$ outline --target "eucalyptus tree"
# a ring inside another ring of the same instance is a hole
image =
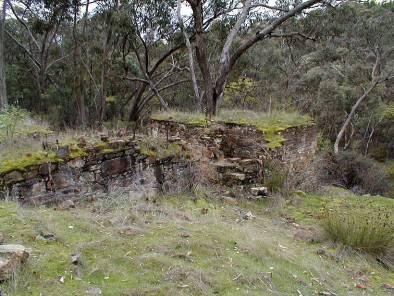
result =
[[[129,100],[131,104],[129,115],[129,120],[134,121],[138,119],[142,111],[153,98],[157,98],[162,108],[167,109],[168,104],[161,94],[161,92],[189,80],[182,77],[171,83],[171,78],[179,74],[185,70],[179,63],[175,57],[175,53],[184,46],[183,41],[179,39],[177,33],[178,29],[178,25],[173,13],[176,7],[176,2],[172,0],[164,0],[159,2],[152,0],[147,1],[137,0],[131,0],[124,3],[119,13],[119,29],[123,36],[122,54],[123,58],[124,74],[119,76],[133,85],[133,90],[129,96]]]
[[[310,0],[303,2],[297,2],[292,5],[271,6],[262,1],[247,0],[243,1],[222,1],[186,0],[193,12],[193,32],[195,36],[196,57],[203,78],[205,110],[208,116],[212,116],[216,113],[218,102],[222,96],[230,73],[238,60],[244,54],[254,45],[259,42],[272,37],[284,37],[298,35],[303,35],[299,32],[284,32],[280,30],[281,25],[290,19],[322,1],[318,0]],[[219,21],[224,19],[232,19],[232,24],[229,28],[225,41],[221,49],[219,60],[217,65],[212,65],[208,48],[208,37],[210,24],[215,21]],[[242,31],[242,36],[239,36],[240,31]]]
[[[351,63],[362,63],[364,69],[370,71],[368,82],[362,85],[363,89],[360,95],[354,103],[349,112],[337,135],[334,145],[334,152],[339,153],[339,146],[344,135],[360,105],[365,101],[370,94],[380,84],[390,83],[391,80],[394,80],[394,65],[393,61],[394,53],[394,32],[388,29],[394,22],[394,12],[377,6],[375,9],[369,10],[366,17],[364,9],[354,10],[354,14],[355,24],[352,28],[352,36],[346,36],[351,39],[350,49],[354,52],[356,57]],[[368,151],[368,147],[371,135],[366,146],[366,151]],[[356,36],[359,38],[354,38]]]
[[[4,34],[5,27],[6,13],[6,1],[3,1],[3,4],[1,8],[0,19],[0,110],[4,108],[7,104],[6,78],[5,69],[4,47],[4,41],[5,43]]]
[[[63,38],[62,25],[70,16],[71,0],[53,1],[45,1],[37,0],[28,2],[17,0],[4,0],[8,5],[16,22],[11,22],[9,27],[5,28],[5,33],[10,40],[18,45],[32,65],[31,72],[35,80],[37,101],[36,104],[39,110],[46,110],[45,105],[42,101],[42,96],[45,92],[46,88],[51,84],[57,86],[55,79],[55,73],[51,72],[57,64],[63,61],[68,57],[68,53],[63,52],[61,45]]]

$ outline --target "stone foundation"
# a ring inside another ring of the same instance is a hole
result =
[[[177,191],[183,186],[182,181],[188,172],[190,163],[179,159],[154,160],[140,154],[138,148],[132,147],[126,147],[114,153],[100,154],[92,154],[87,157],[69,160],[62,163],[49,163],[29,168],[26,172],[13,171],[0,178],[3,188],[3,194],[24,204],[56,204],[67,199],[75,200],[83,197],[98,196],[121,189],[135,195],[154,196],[163,191],[168,192]]]
[[[151,136],[167,138],[167,143],[177,142],[182,148],[182,154],[162,159],[146,156],[141,153],[138,140],[128,139],[111,139],[106,145],[112,149],[101,150],[96,147],[86,148],[84,142],[79,144],[85,149],[87,156],[70,159],[68,156],[70,152],[68,147],[57,148],[56,153],[61,156],[61,161],[54,163],[45,163],[27,168],[23,171],[16,170],[0,176],[1,194],[24,204],[55,204],[68,199],[74,200],[92,196],[104,196],[108,193],[121,189],[134,195],[153,196],[163,192],[177,192],[191,188],[209,174],[216,175],[209,181],[221,187],[234,188],[240,192],[253,195],[251,188],[260,188],[264,181],[264,162],[273,159],[279,160],[290,172],[296,173],[303,170],[309,163],[315,153],[317,145],[317,134],[314,126],[296,127],[285,130],[282,134],[285,141],[282,146],[276,149],[269,149],[261,133],[252,127],[214,123],[209,127],[198,127],[172,122],[152,121],[150,128]],[[204,166],[210,171],[199,170]]]
[[[295,173],[302,171],[307,167],[315,154],[317,149],[317,129],[313,125],[294,127],[285,130],[280,134],[284,139],[283,146],[271,150],[262,133],[252,126],[241,126],[232,124],[214,123],[207,127],[200,127],[169,121],[152,121],[150,132],[155,136],[161,135],[165,135],[170,139],[181,139],[186,142],[190,150],[195,151],[199,154],[201,154],[201,158],[209,159],[213,164],[218,166],[219,173],[230,170],[234,173],[241,173],[245,174],[245,179],[251,182],[259,183],[263,181],[263,170],[264,162],[271,159],[279,160],[286,167],[288,171]]]

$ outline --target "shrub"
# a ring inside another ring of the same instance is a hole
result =
[[[388,189],[388,178],[383,166],[375,160],[365,157],[358,153],[348,151],[350,152],[343,152],[329,159],[331,157],[327,157],[327,168],[331,176],[342,185],[349,189],[351,189],[357,193],[384,194]]]
[[[26,111],[17,107],[12,106],[8,106],[8,107],[1,111],[0,114],[0,141],[6,139],[12,139],[14,135],[16,132],[17,127],[20,122],[23,121],[29,117],[29,113]]]
[[[283,165],[279,161],[275,160],[270,160],[264,164],[264,184],[268,189],[271,193],[285,193],[285,192],[287,188],[287,173],[284,168]]]
[[[385,251],[392,250],[394,241],[394,223],[392,215],[392,209],[388,209],[381,207],[361,207],[355,208],[353,206],[348,205],[344,207],[336,207],[325,210],[325,216],[322,221],[322,226],[334,241],[353,248],[371,253],[381,253]]]

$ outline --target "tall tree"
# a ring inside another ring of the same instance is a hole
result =
[[[276,31],[284,22],[321,1],[322,0],[309,0],[290,8],[275,7],[256,1],[251,0],[239,1],[220,1],[187,0],[193,11],[194,28],[197,58],[204,82],[204,98],[207,116],[211,116],[216,114],[218,101],[222,97],[230,72],[240,57],[250,48],[258,42],[271,37],[284,37],[287,35]],[[214,70],[209,60],[207,32],[207,22],[212,22],[212,20],[234,15],[238,11],[233,27],[229,31],[224,44],[221,50],[219,64]],[[269,11],[280,12],[275,16],[271,15],[268,20],[262,21],[258,21],[249,31],[246,38],[242,38],[235,49],[234,46],[238,33],[250,15],[251,9],[268,9]],[[297,34],[297,32],[291,32],[291,34]]]
[[[3,2],[0,19],[0,110],[4,108],[7,104],[6,78],[5,68],[4,47],[5,24],[6,18],[6,7],[7,1],[3,0]]]

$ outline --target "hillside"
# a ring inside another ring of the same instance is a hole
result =
[[[394,282],[394,274],[370,256],[335,245],[325,238],[320,228],[322,208],[343,205],[352,205],[355,212],[369,201],[342,190],[331,188],[323,195],[301,195],[293,198],[291,203],[268,200],[259,202],[237,201],[233,199],[218,200],[206,197],[176,196],[163,196],[149,200],[132,198],[126,193],[118,192],[102,200],[84,201],[69,209],[23,208],[11,202],[0,202],[0,231],[8,243],[20,243],[30,247],[32,251],[28,264],[10,282],[0,285],[0,290],[9,295],[102,295],[133,295],[392,295]],[[377,197],[373,199],[375,206],[382,206],[389,212],[394,210],[394,200]],[[78,254],[74,262],[70,259],[72,254]]]

